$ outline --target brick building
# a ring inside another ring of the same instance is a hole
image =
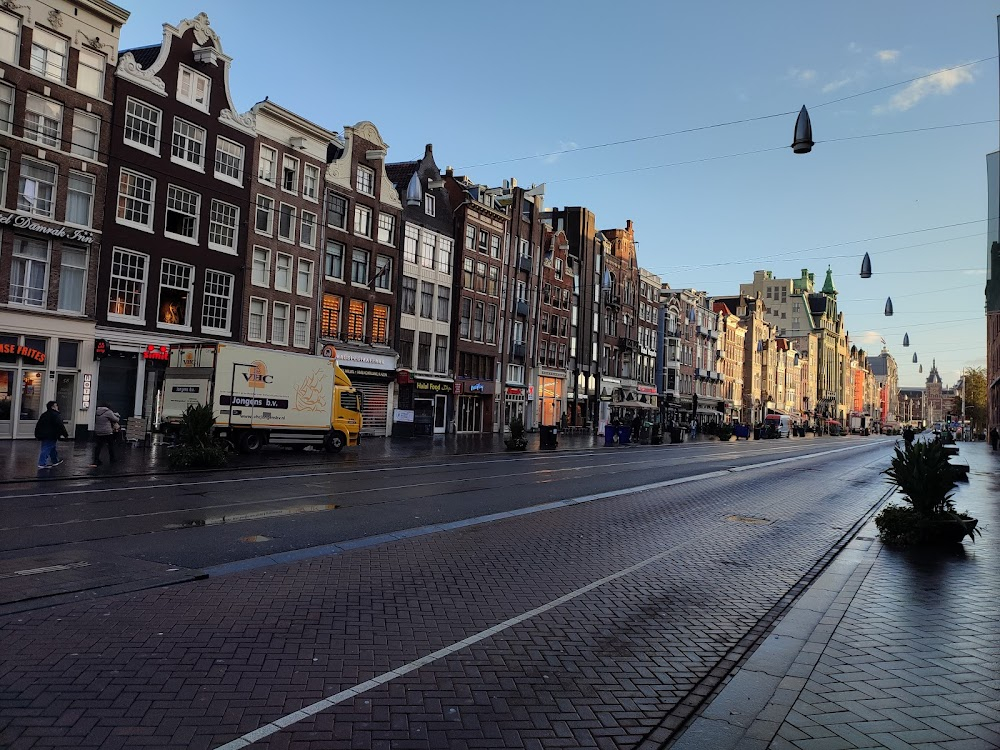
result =
[[[538,307],[536,350],[534,357],[537,381],[535,386],[536,404],[535,420],[537,425],[561,425],[568,423],[567,400],[572,379],[570,367],[570,350],[573,331],[573,301],[579,285],[569,254],[570,246],[564,231],[555,231],[546,225],[539,252],[541,257],[541,296]]]

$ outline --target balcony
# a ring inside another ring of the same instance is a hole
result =
[[[604,301],[606,306],[613,307],[621,307],[621,302],[620,297],[616,294],[612,294],[608,292],[605,292]]]
[[[529,313],[529,307],[527,302],[523,300],[517,300],[515,307],[515,315],[522,317],[527,317]]]
[[[532,269],[531,268],[531,257],[522,255],[523,256],[519,256],[518,263],[518,270],[530,273]]]

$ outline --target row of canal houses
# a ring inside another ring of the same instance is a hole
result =
[[[57,399],[74,434],[86,437],[99,401],[156,428],[169,345],[189,341],[229,341],[336,358],[364,395],[365,434],[402,436],[494,432],[518,415],[528,424],[595,430],[615,417],[711,421],[757,421],[772,410],[808,419],[878,411],[890,384],[878,382],[863,351],[850,349],[831,280],[818,292],[807,274],[793,291],[810,311],[789,335],[761,288],[718,299],[693,290],[675,290],[638,264],[634,227],[600,229],[593,213],[584,207],[546,208],[543,185],[519,186],[514,178],[491,187],[437,165],[431,144],[409,161],[393,161],[376,125],[364,121],[337,131],[312,122],[267,98],[240,114],[228,91],[231,61],[205,14],[164,27],[161,43],[119,52],[117,39],[129,13],[103,0],[0,1],[0,438],[28,438],[47,399]]]

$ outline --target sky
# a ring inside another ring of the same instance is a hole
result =
[[[229,82],[236,109],[243,111],[266,97],[333,131],[370,119],[389,145],[388,161],[416,160],[432,142],[437,163],[489,186],[513,177],[521,184],[544,183],[547,207],[587,206],[603,229],[635,224],[639,263],[675,288],[698,288],[712,295],[734,294],[759,269],[787,279],[809,268],[820,287],[829,265],[852,343],[874,354],[885,345],[898,362],[901,387],[923,386],[934,359],[946,386],[957,382],[964,368],[985,366],[984,292],[987,250],[986,154],[1000,149],[997,3],[984,0],[842,0],[838,3],[644,0],[569,0],[317,2],[313,0],[119,0],[133,14],[122,31],[121,48],[160,43],[163,27],[205,11],[233,62]],[[816,145],[811,154],[794,155],[790,148],[797,111],[809,108]],[[871,256],[874,275],[865,281],[858,275],[865,251]],[[894,316],[883,315],[887,296],[893,298]]]

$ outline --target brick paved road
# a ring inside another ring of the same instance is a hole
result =
[[[0,741],[10,747],[215,747],[375,677],[381,682],[262,739],[255,748],[615,747],[633,745],[678,707],[714,668],[727,666],[741,640],[886,491],[877,473],[886,461],[884,447],[678,485],[284,566],[1,618]],[[542,610],[396,677],[389,672],[537,608]]]

